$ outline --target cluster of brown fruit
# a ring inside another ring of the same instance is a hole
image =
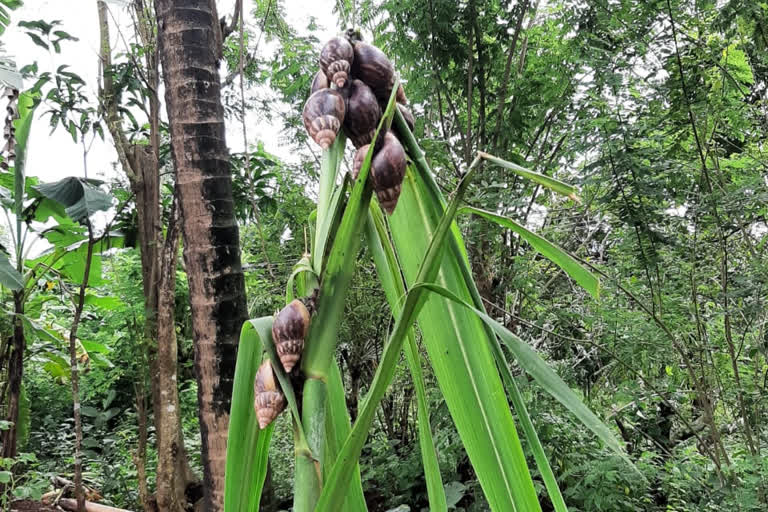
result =
[[[327,149],[334,141],[341,128],[356,148],[352,177],[356,178],[371,143],[375,144],[370,171],[374,189],[382,207],[389,215],[394,211],[399,197],[406,166],[406,154],[395,132],[381,133],[374,143],[373,138],[394,86],[395,74],[393,64],[382,51],[373,45],[363,42],[358,32],[349,29],[344,36],[335,37],[327,42],[320,53],[320,69],[313,80],[310,97],[303,108],[303,122],[310,135],[323,149]],[[396,91],[397,105],[412,130],[414,118],[406,106],[407,101],[401,84]]]

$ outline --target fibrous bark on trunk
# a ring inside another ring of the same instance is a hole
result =
[[[185,263],[188,276],[194,339],[205,490],[205,510],[214,512],[223,509],[224,474],[229,413],[239,331],[246,318],[245,288],[240,259],[239,236],[235,216],[220,89],[218,65],[221,49],[221,32],[214,0],[155,0],[160,50],[166,93],[166,101],[181,212]]]

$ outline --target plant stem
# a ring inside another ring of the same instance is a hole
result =
[[[295,493],[294,512],[312,511],[319,497],[322,486],[320,461],[323,461],[325,442],[325,417],[326,395],[326,381],[315,378],[308,378],[304,384],[303,397],[302,419],[309,450],[301,449],[297,444],[296,455],[295,480],[295,488],[304,491]]]
[[[73,411],[75,423],[74,483],[78,511],[83,512],[85,508],[85,499],[82,481],[82,455],[81,451],[82,437],[82,423],[80,410],[79,387],[79,374],[76,348],[77,332],[84,307],[85,293],[89,278],[94,246],[93,230],[90,221],[86,220],[88,231],[88,245],[83,277],[80,287],[69,339],[69,345],[72,395],[73,399]]]

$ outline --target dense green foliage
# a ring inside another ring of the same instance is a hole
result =
[[[454,191],[477,151],[485,151],[578,186],[582,204],[569,201],[500,167],[485,164],[464,198],[470,206],[512,218],[563,247],[602,276],[600,298],[593,297],[510,228],[467,214],[459,218],[476,282],[489,314],[533,347],[614,431],[647,484],[514,363],[511,370],[571,511],[759,511],[768,508],[767,397],[768,156],[768,3],[749,0],[551,1],[337,0],[338,27],[292,27],[285,19],[292,2],[246,2],[252,27],[247,34],[246,109],[282,127],[280,155],[251,140],[247,170],[243,153],[231,155],[250,317],[269,316],[284,304],[287,277],[310,243],[308,221],[315,206],[319,154],[310,147],[299,117],[314,72],[318,47],[335,29],[355,25],[393,58],[416,116],[416,132],[445,195]],[[126,236],[125,247],[100,256],[101,277],[91,281],[79,334],[86,479],[110,504],[138,510],[136,459],[140,410],[149,402],[140,257],[135,238],[137,220],[127,185],[117,178],[105,186],[120,205],[116,225]],[[28,295],[22,417],[18,464],[6,468],[31,497],[46,491],[51,475],[71,476],[74,436],[66,343],[78,278],[61,270],[40,273]],[[404,504],[417,511],[429,506],[418,440],[416,392],[404,357],[377,412],[361,457],[362,486],[370,510],[382,512]],[[337,355],[352,420],[356,419],[394,323],[368,248],[363,243],[347,299]],[[449,510],[481,511],[488,507],[429,364],[423,364],[430,421]],[[176,287],[176,331],[179,343],[179,388],[184,439],[194,470],[200,471],[200,449],[189,300],[184,269],[179,265]],[[264,499],[266,507],[288,509],[292,503],[294,454],[290,413],[276,420]],[[100,113],[95,99],[86,97],[79,82],[57,82],[48,98],[52,126],[62,126],[80,143]],[[240,100],[236,74],[240,48],[236,32],[225,41],[225,103],[231,125],[239,130]],[[528,445],[522,441],[544,509],[551,506]],[[151,489],[156,461],[150,410],[148,469]],[[0,228],[0,250],[9,246],[11,225]],[[2,310],[13,311],[11,292],[1,288]],[[142,94],[125,73],[123,95]],[[12,320],[0,318],[3,342],[12,334]],[[170,184],[163,204],[166,223],[171,202]],[[147,127],[135,126],[136,141],[144,141]],[[115,65],[131,70],[128,53]],[[29,78],[44,76],[35,64]]]

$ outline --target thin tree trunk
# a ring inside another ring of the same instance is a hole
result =
[[[472,113],[474,61],[473,38],[473,24],[471,19],[469,23],[468,50],[468,62],[467,85],[467,121],[465,143],[465,164],[469,165],[472,158]],[[470,17],[474,17],[474,13],[470,13]]]
[[[492,142],[493,151],[498,151],[498,139],[501,133],[502,124],[504,116],[504,108],[514,56],[516,52],[517,43],[521,32],[524,18],[529,5],[529,0],[524,0],[520,5],[520,9],[516,23],[515,31],[511,40],[506,63],[505,70],[498,95],[498,100],[496,112],[496,128]]]
[[[134,462],[136,466],[137,474],[139,500],[143,508],[144,512],[154,512],[155,508],[152,504],[148,487],[148,482],[146,468],[148,431],[147,420],[146,390],[142,371],[141,381],[135,388],[137,416],[138,418],[138,443],[136,452],[134,455]]]
[[[184,509],[186,501],[186,486],[197,479],[189,466],[182,433],[179,408],[177,373],[177,343],[174,320],[176,256],[178,252],[178,228],[172,219],[164,243],[160,203],[159,138],[159,101],[157,94],[159,78],[153,19],[149,16],[152,10],[141,0],[135,0],[134,6],[137,18],[136,32],[146,48],[144,71],[138,63],[134,63],[147,85],[150,108],[150,146],[131,145],[123,133],[118,116],[111,70],[111,54],[106,3],[99,0],[98,5],[101,36],[101,53],[103,85],[101,96],[108,126],[117,147],[121,164],[134,192],[139,226],[139,241],[145,309],[144,335],[148,357],[158,459],[156,482],[157,502],[160,511],[176,512]]]
[[[3,351],[3,360],[8,366],[7,379],[0,394],[1,403],[7,403],[6,415],[5,419],[10,423],[10,427],[2,432],[2,457],[11,459],[17,455],[18,425],[23,374],[24,353],[26,345],[21,315],[24,315],[25,289],[13,291],[14,310],[13,333]],[[7,141],[2,150],[8,160],[3,162],[3,169],[8,169],[8,162],[15,159],[15,141],[13,121],[19,117],[18,106],[19,91],[6,86],[2,97],[8,98],[7,112],[4,131]],[[16,198],[16,243],[17,269],[21,274],[23,270],[21,234],[22,230],[21,217],[20,212],[23,205],[22,199]]]
[[[79,396],[79,376],[78,361],[76,349],[77,333],[84,306],[85,293],[89,278],[94,246],[93,231],[89,220],[86,220],[88,232],[88,242],[86,258],[82,282],[80,286],[69,338],[69,347],[71,378],[71,385],[73,401],[73,410],[75,425],[74,470],[74,489],[77,502],[77,510],[81,512],[85,511],[85,499],[82,480],[82,455],[81,451],[82,439],[82,423],[80,410],[81,408]]]
[[[182,512],[185,508],[186,475],[176,471],[178,467],[177,459],[181,457],[187,459],[180,430],[179,405],[177,378],[177,362],[178,354],[175,327],[175,307],[176,259],[180,238],[175,205],[174,205],[162,253],[158,285],[157,322],[157,349],[155,365],[157,373],[154,379],[160,391],[159,407],[162,420],[157,426],[158,454],[157,474],[164,475],[163,480],[158,479],[157,488],[157,502],[160,511]]]
[[[166,89],[166,99],[184,237],[184,257],[189,284],[194,339],[205,490],[204,509],[208,512],[216,512],[223,508],[224,477],[228,423],[239,330],[247,317],[244,281],[240,258],[239,235],[235,217],[218,68],[221,49],[221,31],[214,0],[155,0],[160,52]]]

